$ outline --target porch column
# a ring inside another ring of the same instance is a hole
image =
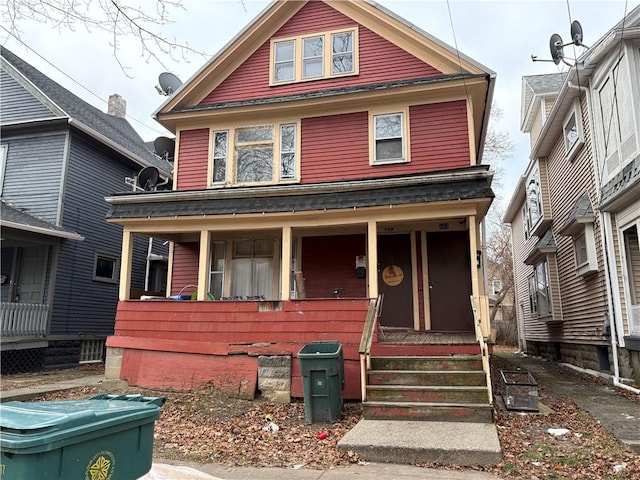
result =
[[[367,248],[368,294],[369,298],[377,298],[378,294],[378,268],[377,245],[377,223],[374,221],[369,221],[367,227],[368,227],[367,236]]]
[[[280,269],[282,273],[282,280],[280,284],[282,288],[281,296],[282,300],[291,300],[291,227],[287,226],[282,228],[282,262],[280,265]]]
[[[131,277],[132,272],[133,242],[133,235],[131,231],[125,228],[124,227],[123,232],[121,255],[120,274],[119,289],[119,300],[122,301],[130,299]]]
[[[206,230],[200,233],[199,264],[198,276],[197,299],[199,301],[207,300],[209,268],[211,244],[211,233]]]
[[[474,215],[468,216],[469,230],[471,270],[472,294],[474,298],[479,298],[480,294],[478,276],[479,269],[477,265],[477,250],[478,252],[477,243],[477,235],[476,216]],[[484,267],[482,264],[480,268]]]

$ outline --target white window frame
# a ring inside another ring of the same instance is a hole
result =
[[[98,252],[96,252],[94,257],[92,277],[94,281],[97,281],[106,283],[117,284],[119,280],[120,268],[120,257],[116,255]],[[113,262],[113,268],[111,277],[105,277],[97,275],[98,261],[103,260]]]
[[[303,35],[271,39],[269,82],[270,86],[284,85],[294,83],[356,75],[359,75],[358,33],[360,29],[356,26],[341,29],[317,32]],[[322,55],[318,55],[314,58],[321,58],[322,64],[322,75],[305,76],[304,71],[305,61],[311,57],[305,57],[304,46],[305,40],[311,39],[322,37],[323,47]],[[277,66],[276,57],[276,50],[278,46],[285,43],[293,43],[293,59],[282,60],[277,63],[288,63],[293,62],[293,76],[281,79],[276,79]],[[334,36],[343,34],[349,32],[352,36],[352,49],[348,52],[333,52],[333,42]],[[335,72],[333,66],[334,56],[352,55],[352,71]]]
[[[326,50],[325,45],[325,35],[313,35],[315,36],[303,37],[302,40],[302,79],[307,80],[320,78],[324,78],[325,74],[324,71],[325,63],[324,59]],[[306,45],[308,41],[317,41],[318,39],[321,43],[321,50],[320,54],[306,56]],[[320,70],[318,74],[312,75],[306,75],[307,65],[314,64],[319,61]]]
[[[594,226],[592,222],[582,224],[583,228],[578,232],[572,236],[573,242],[575,268],[576,274],[583,277],[589,275],[598,271],[598,267],[595,241]],[[582,260],[580,259],[579,250],[584,250],[584,254]]]
[[[548,263],[546,260],[534,266],[533,272],[529,275],[528,280],[529,299],[530,311],[533,316],[542,317],[552,316],[553,308],[551,294],[549,272]],[[547,308],[545,312],[541,312],[541,299],[546,298]]]
[[[369,161],[370,165],[385,165],[403,163],[410,163],[410,138],[409,134],[410,130],[409,121],[409,109],[407,107],[399,109],[387,111],[369,111]],[[401,145],[402,155],[400,158],[386,159],[377,159],[377,141],[384,140],[393,137],[377,138],[376,123],[378,118],[397,115],[401,117]]]
[[[566,154],[569,161],[572,162],[584,144],[584,133],[582,121],[581,109],[578,100],[575,100],[573,106],[563,122],[563,138]],[[570,131],[575,129],[576,138],[570,145],[568,139]],[[573,121],[573,127],[569,127]]]
[[[529,239],[542,220],[544,216],[542,197],[542,187],[540,181],[539,169],[537,166],[528,176],[525,185],[525,196],[523,210],[523,226],[525,234],[525,240]],[[531,208],[533,199],[535,201],[536,207],[538,210],[538,217],[534,220],[532,216],[533,209]],[[531,195],[535,192],[535,198]]]
[[[6,168],[7,160],[8,149],[8,145],[2,144],[0,147],[0,195],[2,195],[4,187],[4,180]]]
[[[211,128],[209,138],[209,164],[208,168],[209,188],[219,188],[229,186],[248,186],[298,182],[300,177],[300,132],[301,128],[299,120],[284,120],[270,124],[241,125],[225,128]],[[248,146],[253,145],[272,145],[272,178],[262,181],[255,181],[237,182],[238,169],[237,146]],[[215,182],[213,177],[214,173],[215,162],[218,157],[214,155],[216,134],[227,133],[227,143],[225,175],[225,182],[219,181]],[[272,139],[268,141],[260,141],[238,144],[236,140],[238,129],[270,127],[272,131]],[[291,126],[295,128],[294,134],[295,142],[294,149],[282,150],[282,128]],[[294,154],[293,165],[293,174],[284,175],[282,161],[285,154]]]
[[[493,279],[492,282],[492,293],[493,295],[497,295],[501,292],[502,288],[502,280],[498,279]]]
[[[629,334],[635,336],[640,336],[640,296],[637,296],[634,283],[634,279],[631,277],[630,256],[625,238],[625,232],[635,227],[637,236],[640,236],[640,220],[636,219],[635,221],[621,226],[618,230],[618,234],[620,239],[620,243],[622,267],[624,294],[627,311],[627,317],[629,320]]]
[[[212,154],[211,167],[211,175],[210,179],[212,184],[224,184],[228,182],[229,151],[229,140],[230,138],[228,130],[212,131],[212,140],[213,144],[211,150]],[[223,163],[225,172],[223,180],[215,180],[216,168],[216,162]],[[219,136],[226,136],[226,149],[216,152],[216,140]]]

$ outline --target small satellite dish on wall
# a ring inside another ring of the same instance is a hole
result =
[[[137,183],[139,187],[146,191],[156,190],[155,189],[158,184],[160,177],[157,167],[149,166],[142,169],[139,173],[137,177]]]
[[[175,144],[175,140],[167,137],[161,136],[154,139],[154,150],[157,155],[162,158],[168,161],[172,162],[174,159]]]
[[[554,33],[550,39],[550,50],[553,61],[557,66],[561,62],[564,57],[563,48],[563,43],[562,39],[559,35]]]
[[[175,75],[169,72],[164,72],[159,75],[159,86],[155,87],[159,94],[167,96],[172,95],[182,85],[182,81]]]

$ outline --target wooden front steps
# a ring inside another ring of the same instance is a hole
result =
[[[491,423],[493,419],[493,409],[489,402],[485,374],[483,370],[481,355],[464,355],[432,356],[381,356],[371,357],[371,367],[368,371],[366,389],[367,397],[364,403],[364,418],[374,420],[418,420],[425,421]]]

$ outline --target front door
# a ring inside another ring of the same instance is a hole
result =
[[[20,303],[37,304],[42,304],[44,300],[44,288],[48,246],[29,246],[18,248],[18,272],[17,289],[15,293],[15,301]]]
[[[451,232],[436,232],[427,234],[427,245],[430,309],[431,330],[446,332],[473,332],[473,314],[470,301],[471,291],[471,273],[469,253],[469,233],[465,231],[453,231]]]
[[[379,293],[384,294],[382,313],[380,319],[380,325],[384,327],[413,328],[414,324],[413,315],[411,245],[409,233],[398,235],[383,235],[377,237],[378,249],[378,279]]]

